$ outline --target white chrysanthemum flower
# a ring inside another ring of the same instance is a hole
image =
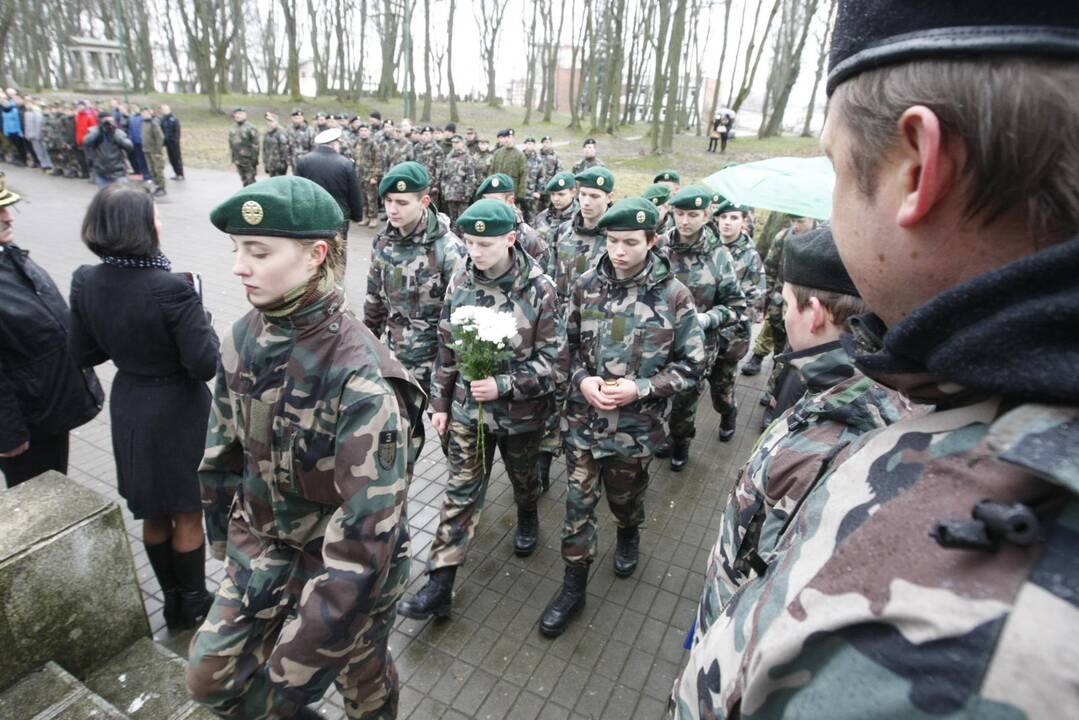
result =
[[[477,324],[476,311],[482,309],[475,306],[463,306],[454,310],[451,314],[450,325],[463,328],[467,326],[474,326]]]
[[[496,344],[508,341],[517,335],[516,321],[512,313],[494,311],[487,308],[488,312],[477,318],[477,335],[482,340]]]

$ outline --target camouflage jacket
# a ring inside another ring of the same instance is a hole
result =
[[[879,385],[855,369],[847,353],[838,341],[782,356],[797,370],[808,392],[769,427],[758,440],[750,459],[744,466],[724,510],[719,535],[711,555],[697,617],[695,640],[699,641],[741,585],[755,574],[761,575],[775,558],[775,548],[784,523],[794,514],[809,488],[832,467],[839,465],[854,439],[913,414],[913,406],[897,392]]]
[[[426,143],[417,143],[414,148],[414,159],[426,167],[429,177],[432,189],[436,190],[441,187],[442,180],[443,166],[445,159],[444,153],[438,143],[432,140]]]
[[[475,163],[475,169],[477,182],[481,180],[494,172],[491,168],[493,160],[493,152],[489,150],[482,152],[477,149],[473,155]]]
[[[291,156],[291,146],[288,134],[282,127],[267,131],[263,134],[263,161],[265,170],[269,173],[274,170],[287,170]]]
[[[751,334],[751,324],[757,321],[762,315],[764,306],[766,283],[761,259],[748,235],[741,233],[733,242],[724,244],[731,254],[737,276],[747,303],[746,321],[724,328],[721,333],[727,341],[728,348],[727,355],[733,359],[739,359],[745,354]]]
[[[704,332],[705,337],[706,365],[710,367],[718,351],[726,350],[725,343],[720,342],[722,329],[744,322],[746,315],[746,299],[740,287],[730,254],[716,234],[705,224],[696,241],[688,245],[683,243],[676,230],[662,238],[661,250],[668,259],[673,273],[693,294],[696,312],[708,315],[709,323]]]
[[[65,138],[63,118],[62,113],[52,112],[48,112],[45,117],[43,131],[43,140],[47,150],[58,150],[69,144]]]
[[[354,162],[356,166],[358,177],[362,183],[368,183],[372,180],[377,181],[381,179],[382,171],[379,149],[375,141],[370,137],[366,139],[358,139],[354,148]]]
[[[540,271],[550,276],[553,259],[553,252],[541,235],[525,222],[520,209],[515,207],[516,222],[515,231],[517,235],[516,244],[535,260]]]
[[[572,217],[559,226],[554,236],[552,272],[551,277],[555,282],[560,301],[566,303],[578,279],[587,271],[596,266],[600,256],[606,252],[606,232],[599,228],[584,228],[583,219],[579,210]]]
[[[409,374],[347,309],[339,288],[291,316],[275,319],[253,310],[238,321],[224,339],[208,429],[206,450],[199,472],[208,538],[215,556],[226,558],[226,571],[242,597],[247,617],[272,617],[293,604],[276,645],[269,649],[268,664],[277,675],[303,667],[303,678],[322,678],[341,670],[365,616],[393,607],[408,575],[408,529],[405,506],[412,469],[422,445],[424,395]]]
[[[469,202],[477,186],[476,164],[471,154],[465,150],[448,153],[443,164],[441,182],[441,200],[449,202]]]
[[[413,143],[409,140],[405,139],[387,138],[383,147],[382,162],[382,174],[384,175],[388,169],[398,164],[414,159]]]
[[[315,130],[305,122],[299,126],[290,126],[288,130],[288,135],[291,155],[290,164],[294,168],[300,157],[313,150],[314,144]]]
[[[374,239],[364,312],[364,322],[377,338],[385,332],[387,345],[409,369],[434,361],[437,354],[439,320],[449,282],[464,268],[467,253],[463,243],[449,231],[447,218],[428,209],[425,217],[409,235],[405,236],[388,223]]]
[[[545,420],[554,412],[555,373],[565,348],[565,327],[552,283],[535,261],[519,248],[515,248],[512,268],[494,281],[474,269],[470,259],[462,273],[455,278],[447,291],[439,325],[438,355],[431,385],[431,407],[434,412],[450,412],[453,420],[475,428],[478,417],[478,404],[470,397],[469,382],[457,369],[450,318],[455,309],[466,306],[482,306],[513,313],[519,332],[508,344],[513,356],[505,361],[494,376],[500,398],[483,404],[484,423],[487,428],[513,434],[536,431],[544,427]]]
[[[783,282],[782,277],[782,270],[783,256],[786,242],[791,233],[792,228],[788,227],[777,233],[773,239],[763,263],[767,287],[765,300],[767,305],[772,305],[780,308],[784,302],[782,295]]]
[[[534,216],[533,221],[533,227],[550,246],[554,245],[556,232],[562,224],[573,217],[579,209],[579,204],[575,198],[567,207],[560,212],[556,211],[554,207],[550,205]]]
[[[672,395],[694,387],[705,370],[704,338],[689,290],[675,278],[666,259],[652,251],[644,269],[633,278],[618,280],[605,252],[595,268],[584,273],[574,285],[567,312],[567,348],[563,368],[569,384],[563,429],[565,442],[582,449],[590,450],[595,458],[613,455],[648,458],[667,437]],[[626,378],[636,382],[640,399],[609,412],[589,405],[579,387],[582,380],[593,375],[606,379]]]
[[[581,158],[572,168],[572,173],[576,175],[586,169],[597,166],[606,167],[606,165],[597,156],[590,159]]]
[[[546,184],[557,174],[562,171],[563,167],[557,153],[553,148],[549,150],[541,148],[538,154],[538,161],[533,167],[533,175],[531,179],[531,191],[546,196]]]
[[[525,155],[527,163],[527,175],[525,189],[528,196],[530,198],[533,192],[542,192],[542,187],[538,191],[536,186],[542,167],[542,161],[539,154],[536,150],[530,151],[522,151]]]
[[[231,162],[237,165],[244,165],[257,166],[259,157],[259,130],[247,120],[240,124],[235,124],[229,131],[228,137],[231,156]]]
[[[165,142],[164,133],[160,125],[160,121],[155,118],[143,121],[143,148],[146,154],[151,155],[159,155],[165,151]]]
[[[889,329],[871,315],[853,319],[854,334],[842,340],[859,368],[869,377],[935,409],[860,437],[842,462],[812,486],[779,533],[775,559],[764,575],[747,581],[693,649],[674,693],[675,717],[1034,718],[1065,716],[1079,701],[1072,658],[1079,625],[1076,595],[1079,549],[1079,378],[1074,371],[1079,339],[1074,331],[1079,302],[1074,280],[1079,260],[1079,238],[1053,245],[942,292]],[[966,529],[970,549],[953,546],[943,528]],[[985,511],[993,509],[1023,519],[1009,531]]]
[[[491,174],[504,173],[510,177],[514,183],[515,196],[519,198],[528,196],[528,162],[523,152],[518,147],[501,147],[494,152],[487,174],[478,176],[483,178]]]

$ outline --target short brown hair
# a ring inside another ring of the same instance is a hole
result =
[[[92,252],[99,256],[123,256],[148,257],[156,255],[159,250],[159,239],[154,220],[154,202],[148,190],[138,186],[116,183],[107,186],[98,191],[90,203],[83,221],[81,235],[83,241]]]
[[[809,306],[811,298],[816,297],[824,308],[831,313],[833,323],[839,326],[844,326],[849,318],[869,312],[869,308],[861,298],[855,296],[811,288],[793,283],[787,283],[796,300],[798,310],[803,311]]]
[[[859,191],[872,199],[882,159],[896,143],[898,118],[910,107],[923,104],[938,116],[946,138],[964,143],[967,158],[961,172],[967,180],[964,188],[966,217],[988,223],[1014,208],[1023,208],[1027,227],[1036,237],[1067,238],[1079,231],[1079,75],[1072,60],[1012,56],[919,60],[863,72],[840,85],[832,96],[835,111],[852,137],[852,159]]]

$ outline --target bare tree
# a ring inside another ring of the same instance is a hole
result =
[[[190,9],[187,0],[180,0],[179,7],[182,21],[188,40],[188,52],[193,55],[196,71],[201,89],[207,96],[211,109],[216,112],[221,112],[221,80],[227,67],[226,56],[236,36],[237,26],[232,21],[228,0],[192,0]]]
[[[607,62],[601,112],[599,125],[606,133],[613,134],[617,131],[622,87],[622,70],[624,62],[624,30],[625,0],[611,0],[608,6],[607,39]]]
[[[717,114],[721,81],[726,53],[729,33],[730,15],[733,0],[724,0],[724,7],[723,36],[719,59],[719,63],[716,74],[707,122],[710,124]]]
[[[679,101],[677,84],[680,72],[681,49],[684,35],[687,0],[678,0],[672,22],[668,55],[669,60],[666,114],[664,120],[660,150],[665,153],[673,151],[673,137],[676,118],[678,113]]]
[[[377,18],[377,25],[380,38],[382,59],[381,72],[377,93],[378,99],[383,102],[387,101],[391,95],[396,92],[396,85],[394,81],[394,72],[395,66],[394,59],[400,22],[400,17],[397,12],[397,4],[392,0],[382,0],[382,9]]]
[[[830,42],[830,36],[834,21],[837,4],[837,0],[830,0],[827,17],[824,27],[819,35],[819,52],[813,87],[811,91],[804,124],[801,134],[802,137],[811,137],[812,134],[810,128],[815,109],[815,100],[823,75]]]
[[[666,80],[664,70],[666,59],[667,38],[670,27],[670,7],[668,3],[659,2],[660,23],[653,46],[655,58],[652,91],[652,115],[650,132],[651,142],[651,149],[653,153],[660,152],[660,126],[662,115],[662,102],[665,95]]]
[[[811,23],[819,5],[819,0],[784,0],[783,14],[784,18],[775,37],[773,60],[768,79],[767,96],[771,101],[765,104],[760,128],[757,135],[761,138],[780,135],[783,119],[790,94],[800,72],[801,59]]]
[[[285,30],[288,49],[288,55],[286,71],[286,91],[292,100],[297,101],[301,100],[300,82],[299,57],[295,0],[279,0],[284,17]]]
[[[452,52],[453,44],[453,31],[455,20],[456,0],[450,0],[449,13],[449,22],[447,42],[447,76],[449,99],[450,121],[455,123],[460,121],[458,110],[456,92],[454,83],[452,67],[453,63],[453,56]]]
[[[546,57],[546,83],[543,121],[550,122],[556,102],[555,96],[556,88],[556,78],[558,70],[558,59],[565,18],[566,2],[559,2],[560,10],[557,32],[548,33],[548,39]],[[548,0],[548,17],[550,21],[550,28],[553,29],[553,0]]]
[[[526,71],[524,105],[526,109],[523,121],[526,125],[530,123],[533,109],[535,73],[539,45],[536,40],[537,36],[537,20],[539,9],[539,1],[531,0],[531,20],[529,24],[527,13],[522,13],[522,33],[525,44],[526,60]]]
[[[773,0],[772,8],[769,14],[755,58],[753,54],[759,17],[759,12],[765,0],[759,0],[758,10],[745,54],[745,65],[743,69],[743,75],[738,92],[730,107],[736,112],[740,109],[742,104],[749,95],[761,57],[765,48],[764,38],[767,38],[770,29],[782,1],[784,0]]]
[[[425,89],[422,112],[421,113],[421,120],[428,123],[431,119],[432,97],[432,84],[430,62],[432,53],[431,49],[430,30],[430,0],[424,0],[424,69]]]
[[[495,59],[499,38],[499,34],[503,20],[508,0],[478,0],[478,4],[473,5],[474,15],[480,35],[480,54],[484,63],[487,80],[487,91],[485,101],[487,105],[495,108],[498,104],[496,89],[496,74]]]
[[[583,93],[583,66],[579,78],[577,66],[579,57],[583,60],[585,37],[585,29],[583,24],[576,21],[576,0],[573,0],[572,13],[575,26],[581,28],[580,34],[574,33],[571,54],[571,60],[569,90],[569,101],[571,112],[571,119],[567,129],[580,130],[580,97]],[[590,13],[592,0],[584,0],[584,16],[588,17]]]

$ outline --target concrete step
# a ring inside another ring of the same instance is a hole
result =
[[[89,688],[126,713],[131,720],[214,720],[214,715],[190,699],[185,686],[185,661],[174,653],[144,637],[116,655],[95,670],[85,681]]]
[[[129,717],[84,685],[58,665],[50,661],[37,670],[31,672],[0,694],[0,718],[7,720],[130,720]]]

